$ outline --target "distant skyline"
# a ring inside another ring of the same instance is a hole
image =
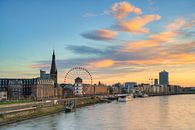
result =
[[[157,78],[160,71],[165,70],[169,72],[169,80],[170,84],[176,84],[184,86],[195,86],[195,7],[195,0],[129,0],[125,1],[117,0],[71,0],[73,1],[61,0],[56,1],[50,0],[0,0],[0,78],[25,78],[38,77],[40,68],[49,72],[50,68],[53,48],[55,49],[56,57],[56,61],[58,72],[59,82],[63,82],[65,74],[70,68],[77,66],[83,66],[91,72],[96,84],[99,80],[103,83],[110,84],[118,82],[133,81],[140,83],[150,83],[150,78]]]

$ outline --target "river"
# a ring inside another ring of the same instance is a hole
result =
[[[63,112],[47,116],[31,119],[11,124],[5,125],[0,127],[0,130],[185,130],[195,130],[195,95],[175,95],[171,96],[165,96],[142,98],[137,98],[133,100],[126,103],[120,103],[115,101],[111,103],[98,104],[81,108],[78,108],[76,112],[66,114]]]

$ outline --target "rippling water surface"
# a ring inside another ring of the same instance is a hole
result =
[[[95,129],[100,130],[119,130],[117,129],[124,130],[195,130],[195,95],[175,95],[173,96],[168,96],[154,97],[134,99],[134,100],[126,103],[122,103],[114,102],[106,104],[99,104],[91,106],[80,108],[75,112],[66,114],[62,112],[57,114],[41,117],[20,122],[3,126],[0,129],[5,130],[91,130]]]

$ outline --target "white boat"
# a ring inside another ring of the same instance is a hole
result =
[[[133,99],[132,95],[123,94],[119,94],[121,95],[118,95],[118,102],[125,102],[129,101]]]
[[[143,97],[150,97],[146,94],[144,94]]]

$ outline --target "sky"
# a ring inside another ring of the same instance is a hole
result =
[[[65,75],[71,67],[80,66],[85,68],[91,73],[94,83],[100,81],[106,84],[112,84],[118,82],[124,83],[125,82],[135,81],[139,83],[149,83],[151,78],[157,78],[160,71],[165,70],[169,72],[169,80],[170,84],[175,84],[183,86],[195,86],[195,7],[195,0],[128,0],[126,1],[116,0],[42,0],[0,0],[0,78],[30,78],[39,76],[39,70],[42,69],[49,72],[51,63],[51,58],[53,49],[55,50],[58,73],[58,81],[63,84]]]

